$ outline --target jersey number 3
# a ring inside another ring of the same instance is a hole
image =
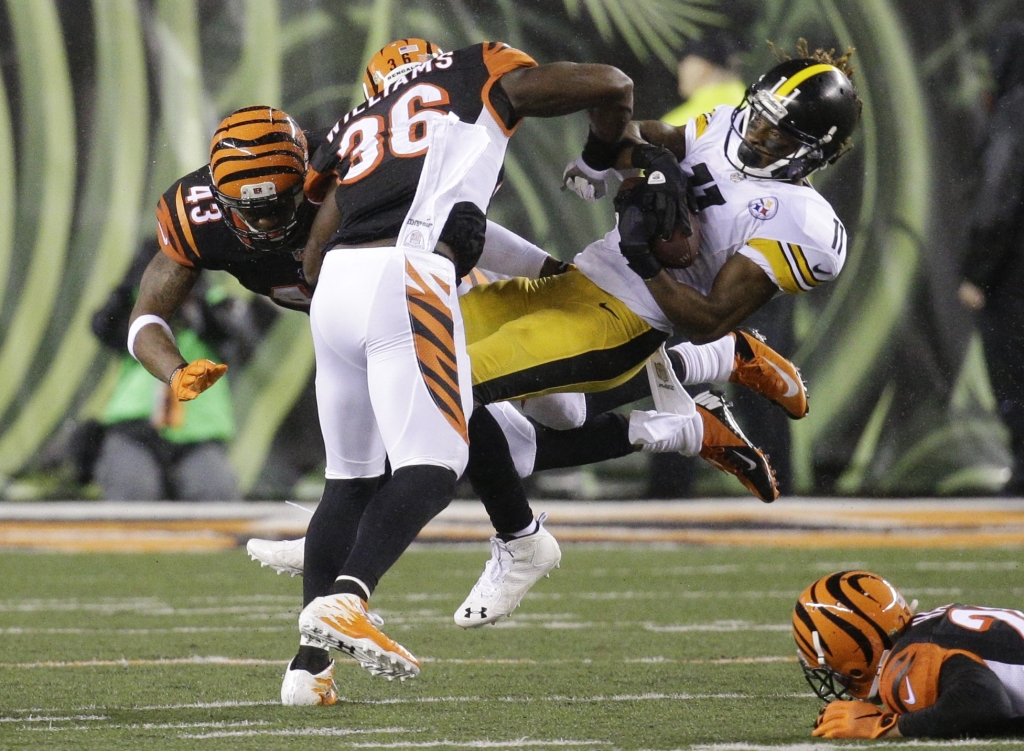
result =
[[[349,159],[349,167],[340,184],[352,184],[366,177],[381,163],[387,151],[399,158],[410,158],[419,156],[425,153],[429,145],[428,135],[431,123],[447,116],[446,111],[438,108],[449,104],[449,96],[445,90],[433,84],[421,83],[408,87],[394,103],[388,112],[387,121],[380,115],[368,115],[352,122],[341,136],[337,153],[339,160]]]

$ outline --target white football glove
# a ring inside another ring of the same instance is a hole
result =
[[[563,190],[570,190],[586,201],[595,202],[605,196],[607,192],[606,178],[612,170],[595,170],[587,165],[580,156],[567,165],[563,173]]]

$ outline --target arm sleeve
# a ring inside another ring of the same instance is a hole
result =
[[[991,733],[994,728],[1004,725],[1013,716],[1010,700],[998,677],[988,667],[963,655],[955,655],[944,663],[940,672],[938,697],[935,703],[927,708],[901,715],[898,720],[899,733],[907,737],[934,737],[949,738],[966,734]]]
[[[488,220],[483,251],[478,263],[482,269],[504,275],[525,277],[537,279],[544,261],[550,256],[545,251],[500,225]]]

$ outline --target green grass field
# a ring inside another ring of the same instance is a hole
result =
[[[796,663],[788,624],[791,606],[806,584],[832,570],[862,566],[883,575],[926,608],[953,601],[1018,608],[1024,606],[1021,549],[925,550],[795,550],[735,548],[563,545],[563,567],[536,586],[512,620],[501,626],[462,632],[450,616],[479,574],[489,551],[478,546],[416,546],[382,582],[373,605],[388,621],[384,629],[424,661],[421,676],[403,684],[385,682],[340,659],[335,673],[343,701],[330,708],[279,707],[280,676],[296,645],[300,580],[275,575],[248,560],[243,551],[205,555],[98,555],[0,554],[0,749],[411,749],[657,749],[781,747],[812,743],[809,731],[821,703],[809,692]],[[814,749],[842,745],[814,741]],[[986,745],[1019,748],[1013,741]]]

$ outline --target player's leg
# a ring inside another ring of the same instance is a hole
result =
[[[374,417],[393,469],[392,477],[374,496],[359,521],[356,540],[329,595],[313,600],[300,615],[300,628],[304,635],[348,652],[372,673],[402,679],[418,674],[419,664],[409,652],[379,631],[365,606],[378,582],[427,523],[451,501],[456,481],[467,461],[471,379],[455,290],[454,268],[440,256],[374,249],[374,255],[386,254],[388,267],[376,280],[360,275],[360,284],[376,284],[365,333],[366,377]]]
[[[796,366],[769,346],[761,335],[751,329],[739,329],[718,340],[704,345],[682,343],[667,349],[674,368],[684,384],[737,382],[777,405],[792,419],[801,419],[808,411],[806,387]]]

